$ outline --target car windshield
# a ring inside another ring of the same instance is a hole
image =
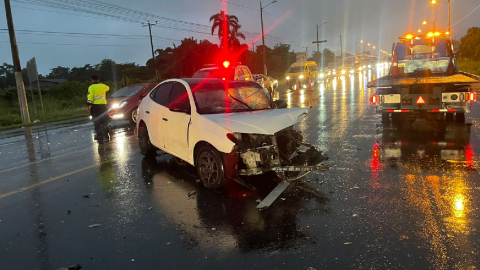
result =
[[[447,53],[450,47],[449,42],[445,39],[439,39],[434,43],[429,39],[420,39],[414,41],[412,45],[403,43],[397,43],[398,65],[400,72],[406,75],[417,75],[433,73],[446,73],[450,62],[450,59]]]
[[[272,109],[270,98],[265,90],[261,86],[250,83],[230,83],[226,89],[225,84],[218,83],[220,84],[209,84],[203,85],[194,90],[193,93],[198,113],[203,114],[212,114],[238,112],[249,111],[254,111]]]
[[[287,72],[292,73],[297,73],[304,72],[305,68],[304,66],[293,66],[295,67],[290,67],[289,71]]]
[[[140,90],[144,88],[144,86],[142,85],[139,85],[135,86],[127,86],[120,89],[113,94],[112,95],[111,97],[128,97],[135,96]]]
[[[226,79],[233,80],[234,77],[234,73],[235,69],[233,68],[223,69],[214,68],[210,68],[212,69],[204,69],[200,70],[194,74],[193,78],[209,78]]]

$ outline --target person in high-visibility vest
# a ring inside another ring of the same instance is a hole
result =
[[[99,79],[97,75],[93,75],[91,78],[92,85],[88,88],[87,105],[87,111],[89,111],[93,120],[96,134],[97,141],[102,142],[106,142],[109,140],[109,136],[108,117],[107,112],[108,110],[107,105],[106,92],[110,89],[106,84],[99,83]]]

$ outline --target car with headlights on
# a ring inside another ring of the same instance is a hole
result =
[[[155,156],[158,149],[170,154],[196,167],[200,179],[207,188],[215,189],[221,187],[228,180],[239,181],[241,176],[259,175],[273,170],[283,179],[295,180],[310,171],[317,170],[320,163],[326,159],[312,146],[306,151],[302,152],[303,138],[300,131],[295,130],[293,126],[305,118],[309,108],[288,108],[285,101],[272,101],[265,89],[253,81],[224,81],[220,79],[196,79],[190,78],[167,80],[158,85],[141,103],[138,110],[137,133],[141,153],[148,157]]]
[[[109,108],[108,113],[110,121],[123,120],[128,120],[132,123],[136,123],[137,111],[138,106],[143,98],[148,95],[151,90],[158,84],[156,83],[140,83],[123,87],[115,92],[107,99],[107,103]]]
[[[318,78],[319,70],[317,65],[315,61],[309,61],[305,62],[297,62],[292,64],[286,73],[287,88],[295,90],[301,88],[305,89],[309,86],[316,84],[318,82]]]

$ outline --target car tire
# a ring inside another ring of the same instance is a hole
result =
[[[131,124],[136,124],[137,115],[137,111],[138,107],[135,107],[130,113],[130,118],[129,120]]]
[[[455,119],[457,123],[465,123],[465,113],[456,113]]]
[[[197,169],[197,172],[204,186],[210,189],[214,190],[223,187],[225,180],[225,169],[224,162],[220,154],[214,147],[210,146],[205,146],[200,149],[197,155],[195,165]]]
[[[147,128],[144,126],[140,126],[138,132],[138,139],[141,153],[146,157],[152,157],[156,155],[156,147],[151,144]]]

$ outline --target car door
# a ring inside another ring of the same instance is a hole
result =
[[[164,135],[165,149],[175,155],[183,159],[188,159],[188,130],[190,123],[191,117],[190,113],[182,112],[176,112],[167,110],[162,120],[165,128],[163,129]],[[170,105],[175,102],[182,103],[189,112],[191,112],[189,97],[185,86],[179,82],[175,82],[170,97]]]
[[[243,74],[242,68],[237,68],[235,74],[235,81],[239,81],[244,79],[244,72]]]
[[[252,80],[252,76],[253,77],[249,69],[245,67],[242,68],[245,78],[246,81]]]
[[[163,121],[164,115],[168,110],[168,106],[171,92],[174,82],[166,82],[158,86],[158,87],[155,91],[152,104],[147,110],[146,113],[149,114],[149,119],[147,124],[147,128],[149,132],[150,141],[151,141],[153,145],[159,148],[164,148],[164,135],[163,131],[165,128],[165,121]]]

